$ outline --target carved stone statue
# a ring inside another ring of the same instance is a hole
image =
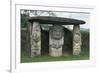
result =
[[[73,30],[73,55],[79,55],[81,51],[81,36],[80,29],[79,25],[74,25]]]
[[[31,39],[31,57],[37,56],[41,55],[41,31],[40,26],[38,22],[33,22],[32,30]]]
[[[62,47],[64,43],[64,36],[63,27],[58,25],[55,25],[50,28],[50,32],[49,37],[50,35],[49,42],[49,54],[52,56],[61,56],[62,54]]]

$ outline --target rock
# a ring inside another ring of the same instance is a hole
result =
[[[31,39],[31,57],[37,56],[41,55],[41,31],[40,26],[38,22],[33,22],[32,30]]]
[[[73,30],[73,55],[79,55],[81,52],[81,39],[80,26],[78,25],[74,25]]]
[[[50,56],[62,56],[62,47],[64,43],[64,34],[63,27],[58,25],[55,25],[50,28],[50,31],[49,38],[50,36],[49,41],[49,52]]]

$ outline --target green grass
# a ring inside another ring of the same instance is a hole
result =
[[[66,61],[79,60],[89,60],[89,50],[87,49],[82,49],[82,51],[80,55],[76,56],[71,55],[65,56],[56,57],[52,57],[47,55],[37,56],[39,57],[32,57],[34,58],[30,57],[30,56],[27,52],[22,50],[21,55],[21,63],[25,63],[36,62],[44,62],[57,61]]]
[[[24,63],[27,62],[25,63],[32,62],[43,62],[56,61],[63,61],[76,60],[84,60],[89,59],[89,57],[85,55],[86,56],[82,56],[81,55],[77,56],[65,56],[57,57],[45,56],[33,57],[35,58],[27,57],[23,57],[21,60],[22,63]]]

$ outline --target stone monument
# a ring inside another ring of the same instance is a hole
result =
[[[32,30],[31,39],[31,57],[37,56],[41,55],[41,31],[40,26],[38,22],[33,22]]]
[[[55,25],[50,28],[49,39],[49,52],[50,56],[62,56],[62,47],[64,43],[64,36],[63,27],[59,25]]]
[[[73,30],[73,55],[79,55],[81,52],[81,39],[80,26],[78,25],[74,25]]]
[[[73,40],[72,38],[73,42],[72,44],[73,50],[73,55],[79,55],[81,52],[81,44],[82,44],[81,40],[80,25],[81,24],[85,24],[85,21],[75,19],[69,18],[56,17],[48,16],[35,16],[37,17],[33,17],[29,18],[29,22],[33,24],[33,25],[30,26],[32,27],[31,30],[33,30],[29,32],[31,32],[31,35],[28,35],[32,38],[30,39],[31,43],[31,56],[34,57],[32,56],[37,56],[41,55],[41,48],[42,50],[41,45],[41,33],[40,24],[49,24],[51,25],[52,23],[53,27],[52,25],[49,31],[49,55],[52,56],[62,56],[62,51],[64,43],[64,38],[67,38],[65,37],[64,36],[64,29],[62,25],[71,25],[75,26],[73,28]]]

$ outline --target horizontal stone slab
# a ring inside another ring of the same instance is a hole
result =
[[[74,25],[81,24],[85,24],[85,21],[81,20],[74,19],[70,18],[56,17],[50,16],[37,16],[33,17],[30,17],[29,20],[31,22],[37,21],[38,22],[41,24],[53,24],[66,25]]]

